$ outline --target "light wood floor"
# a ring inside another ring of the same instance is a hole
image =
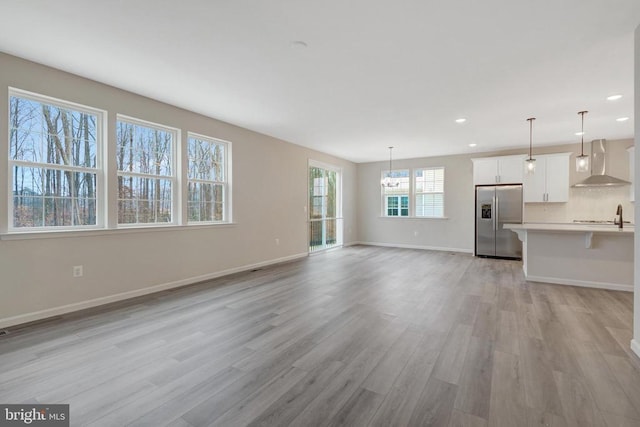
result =
[[[319,426],[330,425],[363,426],[640,426],[640,362],[628,349],[632,333],[632,294],[626,293],[524,282],[520,262],[473,258],[469,255],[387,248],[351,247],[297,261],[134,300],[14,330],[0,339],[0,403],[70,403],[72,425],[85,426],[245,426]]]

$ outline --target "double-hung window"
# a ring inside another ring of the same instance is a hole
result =
[[[430,167],[407,170],[382,171],[382,215],[388,217],[444,218],[444,167]]]
[[[188,197],[187,206],[189,222],[220,222],[227,221],[228,213],[227,199],[228,189],[227,168],[230,146],[228,142],[190,133],[188,133]]]
[[[179,134],[178,130],[126,117],[118,116],[116,128],[116,156],[118,180],[118,224],[174,224],[176,177],[176,146]]]
[[[415,197],[415,215],[418,217],[444,217],[444,168],[440,167],[434,168],[414,169],[415,187],[414,185]]]
[[[37,229],[91,228],[101,226],[103,219],[100,206],[103,196],[102,131],[104,112],[90,108],[21,91],[10,89],[9,96],[9,171],[12,219],[9,228],[14,230]]]
[[[396,170],[392,171],[383,171],[383,179],[398,185],[387,186],[383,184],[382,188],[384,209],[384,216],[393,217],[408,217],[410,210],[409,204],[410,186],[410,174],[409,170]]]

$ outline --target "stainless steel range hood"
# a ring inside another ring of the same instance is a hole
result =
[[[607,143],[606,139],[598,139],[591,142],[591,176],[573,186],[574,187],[597,187],[616,186],[629,185],[630,182],[608,175],[607,174],[608,153],[607,152]]]

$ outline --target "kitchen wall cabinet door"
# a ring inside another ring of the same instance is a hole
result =
[[[529,175],[525,175],[524,186],[524,199],[525,203],[555,202],[554,203],[568,202],[569,196],[569,165],[570,153],[558,153],[560,154],[542,155],[536,156],[536,169],[534,174]]]
[[[519,184],[523,182],[524,159],[526,157],[518,154],[517,156],[510,156],[492,157],[472,159],[473,163],[473,167],[474,185],[514,184]]]
[[[497,183],[498,165],[497,158],[481,158],[479,159],[473,159],[473,167],[474,185],[489,185]]]
[[[569,198],[569,167],[570,153],[554,155],[546,156],[546,180],[547,202],[568,202]]]
[[[498,158],[498,172],[500,184],[519,184],[523,183],[524,175],[524,156],[504,156]]]

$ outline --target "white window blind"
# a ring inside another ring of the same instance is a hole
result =
[[[415,170],[415,215],[418,217],[444,217],[444,168],[438,167],[436,168],[427,168]]]

